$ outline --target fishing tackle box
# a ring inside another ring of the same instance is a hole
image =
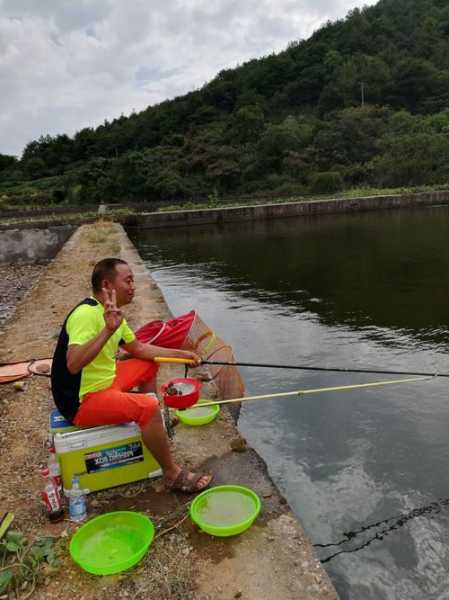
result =
[[[50,416],[50,434],[53,438],[56,454],[60,463],[63,486],[66,490],[71,488],[73,475],[80,474],[80,487],[86,489],[90,492],[108,488],[144,479],[160,476],[162,472],[159,465],[142,441],[140,429],[135,422],[123,424],[80,429],[75,428],[68,422],[64,420],[66,425],[54,415],[52,424],[57,425],[56,431],[52,429]]]

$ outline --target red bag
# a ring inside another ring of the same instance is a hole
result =
[[[156,321],[151,321],[136,331],[136,337],[140,342],[168,348],[174,348],[178,349],[182,347],[189,333],[196,314],[194,310],[190,312],[165,322],[160,320]]]

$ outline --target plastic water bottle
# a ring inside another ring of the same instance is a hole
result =
[[[87,508],[86,493],[80,486],[80,476],[75,474],[73,477],[71,490],[68,491],[69,499],[69,512],[70,520],[77,523],[84,521],[87,517]]]

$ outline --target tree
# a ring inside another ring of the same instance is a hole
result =
[[[320,94],[319,106],[320,114],[324,114],[337,108],[357,106],[363,103],[376,104],[382,104],[387,90],[391,87],[392,77],[389,66],[379,57],[362,54],[357,54],[343,61],[333,56],[332,61],[333,66],[329,81]]]
[[[447,159],[449,152],[449,138],[446,134],[424,133],[408,134],[400,136],[390,136],[385,139],[383,153],[372,160],[373,176],[377,184],[388,186],[406,186],[441,183],[446,182],[449,176],[449,166]]]
[[[16,168],[18,165],[18,160],[16,156],[1,154],[0,155],[0,172],[7,170],[11,170]]]
[[[148,197],[160,200],[178,200],[184,198],[189,195],[189,189],[186,180],[175,170],[168,168],[159,170],[157,173],[152,173],[145,183],[145,195]]]
[[[325,194],[334,193],[343,190],[343,180],[341,174],[338,172],[322,172],[313,174],[311,178],[310,188],[313,193],[321,194]]]
[[[206,172],[207,176],[218,190],[225,192],[231,191],[236,185],[240,177],[240,167],[237,161],[227,158],[219,158],[209,165]]]
[[[420,58],[408,57],[397,63],[393,71],[393,79],[394,81],[390,96],[393,102],[398,106],[404,107],[411,112],[419,112],[423,107],[424,100],[438,92],[439,87],[438,82],[438,73],[436,69],[429,61]]]
[[[268,125],[261,137],[256,148],[258,160],[262,170],[267,170],[277,172],[281,172],[285,156],[289,153],[302,150],[311,137],[311,130],[306,121],[299,122],[294,116],[288,116],[280,125]]]
[[[239,92],[238,88],[234,81],[234,73],[230,70],[225,71],[221,71],[212,82],[203,88],[203,97],[206,103],[210,104],[216,108],[230,113],[234,108],[236,99]]]
[[[25,161],[24,165],[24,169],[29,178],[33,179],[37,179],[43,177],[47,174],[47,169],[45,164],[43,160],[38,156],[34,156],[36,157],[32,157]]]
[[[232,143],[245,143],[252,142],[258,139],[264,128],[264,115],[262,109],[257,105],[253,106],[245,106],[239,109],[230,117],[229,128],[226,134],[226,138]]]
[[[321,124],[310,148],[310,160],[324,170],[332,170],[337,167],[343,167],[355,163],[366,163],[371,160],[378,150],[378,145],[387,126],[388,110],[369,106],[349,108],[335,114],[333,119],[329,119]]]

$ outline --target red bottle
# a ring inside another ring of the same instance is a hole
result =
[[[57,485],[50,477],[49,468],[41,469],[41,475],[43,476],[45,483],[42,492],[42,498],[44,502],[49,520],[52,522],[56,522],[62,520],[64,516],[64,511],[60,494]]]

